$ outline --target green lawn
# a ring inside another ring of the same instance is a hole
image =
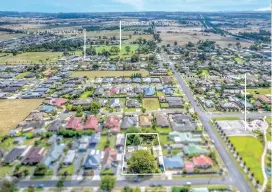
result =
[[[203,76],[209,76],[210,75],[208,70],[207,69],[203,69],[199,71],[198,75]]]
[[[236,150],[242,158],[243,160],[250,169],[250,172],[253,173],[256,180],[259,180],[260,184],[262,184],[264,179],[263,178],[261,167],[261,158],[263,151],[264,148],[262,143],[257,139],[251,136],[230,136],[229,139],[236,149]]]
[[[136,112],[136,108],[129,108],[125,107],[125,112]]]
[[[213,118],[214,121],[227,120],[241,120],[237,117],[216,117],[218,118]]]
[[[1,57],[0,60],[0,64],[6,64],[4,63],[13,64],[20,64],[33,63],[37,64],[38,63],[46,62],[46,60],[50,61],[51,62],[55,62],[59,59],[57,58],[62,56],[62,52],[27,52],[25,53],[19,54],[15,56],[11,55],[11,54],[5,57]]]
[[[102,135],[99,143],[97,146],[98,151],[99,150],[103,150],[107,142],[108,136]],[[109,138],[110,142],[110,147],[113,148],[115,147],[116,139],[116,135],[113,135]]]
[[[238,57],[234,58],[234,61],[239,63],[243,63],[244,61],[244,60]]]
[[[0,173],[0,177],[3,177],[9,174],[10,174],[11,171],[13,167],[11,166],[1,166]]]
[[[66,167],[65,166],[60,169],[58,173],[60,173],[58,174],[62,176],[64,173],[65,172],[67,172],[68,175],[72,175],[74,172],[74,170],[75,168],[73,164],[71,165],[70,165]]]
[[[262,95],[271,94],[271,89],[269,88],[257,88],[255,89],[247,89],[247,93],[249,93],[253,95],[255,97],[261,96]]]
[[[168,135],[161,135],[163,134],[159,135],[160,143],[160,144],[162,147],[166,144],[172,144],[175,142],[173,141],[168,139]]]
[[[16,79],[20,79],[25,78],[23,77],[27,75],[31,72],[23,72],[25,73],[21,73],[16,76]]]
[[[92,95],[93,91],[85,91],[85,92],[81,94],[80,98],[87,98],[91,93]]]
[[[147,110],[156,110],[160,108],[159,100],[156,98],[144,98],[142,101],[143,105],[143,109],[144,108]]]
[[[13,144],[14,139],[13,141],[13,138],[9,138],[7,139],[3,142],[0,144],[1,148],[9,151],[10,150],[14,147],[16,146]]]

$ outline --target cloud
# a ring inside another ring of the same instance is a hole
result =
[[[271,7],[269,6],[267,7],[266,7],[255,9],[255,11],[270,11],[271,9]]]
[[[143,11],[144,9],[144,0],[113,0],[116,2],[123,3],[121,4],[126,4],[132,6],[138,11]]]

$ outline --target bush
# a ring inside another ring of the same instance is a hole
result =
[[[172,192],[189,192],[189,188],[187,187],[172,187]]]

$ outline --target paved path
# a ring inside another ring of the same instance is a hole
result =
[[[265,122],[267,125],[265,130],[264,131],[264,141],[265,139],[264,144],[265,142],[264,150],[262,156],[262,171],[264,179],[264,182],[261,189],[262,193],[265,189],[267,184],[268,178],[267,180],[267,175],[265,169],[265,165],[266,165],[265,161],[267,150],[267,140],[266,133],[268,128],[269,130],[269,123],[265,121]]]

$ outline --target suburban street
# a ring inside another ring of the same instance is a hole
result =
[[[214,140],[214,144],[221,157],[225,164],[228,171],[228,176],[230,184],[236,186],[239,190],[244,192],[248,192],[252,191],[246,180],[245,180],[243,176],[239,171],[239,170],[234,161],[228,153],[221,141],[216,134],[213,129],[209,122],[210,118],[215,117],[219,117],[216,115],[208,115],[200,109],[198,105],[186,84],[177,71],[176,71],[173,63],[170,63],[173,72],[180,85],[191,104],[194,111],[198,113],[201,122],[202,122],[203,126],[207,131],[211,139]],[[231,116],[237,116],[234,114],[223,114],[219,116],[227,117],[225,116]],[[239,116],[244,116],[240,112]],[[256,112],[254,115],[258,115]]]

